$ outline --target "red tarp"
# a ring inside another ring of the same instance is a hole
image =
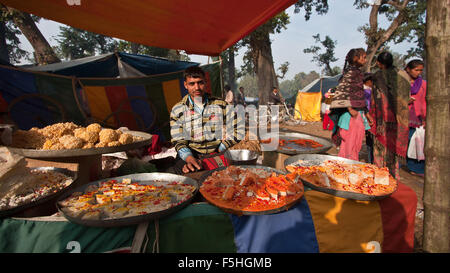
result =
[[[141,44],[164,48],[184,50],[188,53],[213,56],[218,54],[234,44],[271,18],[298,1],[295,0],[221,0],[197,0],[193,1],[183,0],[42,0],[0,0],[4,4],[22,11],[85,30]]]

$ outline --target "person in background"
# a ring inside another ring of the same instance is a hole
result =
[[[393,57],[391,53],[387,52],[383,52],[377,56],[377,66],[381,69],[373,75],[373,86],[371,100],[370,112],[374,120],[374,124],[370,130],[374,136],[373,152],[374,164],[379,167],[388,167],[389,171],[394,178],[399,179],[399,167],[406,162],[406,156],[408,144],[409,120],[409,115],[408,104],[410,88],[409,78],[403,73],[393,66]]]
[[[242,87],[239,87],[239,91],[237,95],[236,96],[235,104],[240,104],[244,106],[246,106],[245,99],[244,91],[244,87],[240,86]]]
[[[225,90],[226,98],[225,96],[225,101],[229,104],[234,104],[234,94],[229,85],[225,85],[224,90]]]
[[[426,109],[426,99],[425,101],[427,84],[425,80],[423,80],[422,75],[424,67],[424,61],[417,59],[409,61],[405,68],[411,86],[410,90],[409,111],[409,143],[417,128],[421,127],[421,126],[425,127]],[[423,176],[425,167],[425,160],[420,160],[407,157],[407,166],[409,171],[413,174]]]
[[[373,78],[372,74],[368,72],[364,74],[363,86],[364,90],[364,94],[368,109],[370,113],[370,110],[371,98],[373,83]],[[368,163],[373,163],[373,136],[370,132],[370,129],[366,129],[365,135],[365,139],[368,155]]]
[[[337,125],[333,131],[332,139],[335,145],[339,147],[339,151],[338,156],[354,160],[359,160],[359,153],[362,147],[363,140],[365,136],[365,130],[370,129],[370,125],[372,121],[369,115],[367,115],[367,106],[363,89],[363,73],[360,69],[366,62],[366,53],[364,49],[360,48],[354,48],[347,53],[343,71],[343,75],[336,88],[335,94],[331,103],[330,108],[337,120]]]
[[[334,92],[333,88],[330,88],[324,95],[325,100],[324,98],[322,105],[323,123],[323,129],[332,131],[334,127],[334,123],[332,119],[331,119],[329,115],[330,113],[330,105],[332,100],[333,94],[332,92]]]
[[[271,104],[278,105],[282,104],[284,101],[284,97],[283,99],[277,87],[273,87],[272,91],[269,96],[269,101]]]

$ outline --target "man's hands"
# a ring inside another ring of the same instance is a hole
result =
[[[202,168],[201,160],[197,159],[190,155],[186,158],[185,162],[186,162],[182,169],[183,173],[187,173],[192,172],[199,170],[203,169]]]

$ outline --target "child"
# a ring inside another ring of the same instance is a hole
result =
[[[364,77],[363,73],[360,69],[366,62],[366,53],[364,49],[358,48],[349,50],[346,57],[343,71],[343,75],[336,89],[335,95],[329,107],[339,113],[337,127],[334,131],[333,141],[339,148],[338,156],[354,160],[359,160],[359,153],[361,149],[363,140],[365,136],[365,130],[370,128],[369,124],[372,123],[370,116],[366,115],[367,111],[367,104],[364,96],[363,87],[363,81]]]
[[[333,130],[334,126],[334,122],[333,121],[330,117],[329,115],[330,113],[330,105],[333,97],[332,92],[334,92],[334,90],[333,89],[329,89],[324,95],[325,98],[322,104],[323,124],[323,129],[326,130]]]
[[[373,84],[373,77],[371,73],[365,73],[363,83],[364,93],[367,105],[367,109],[370,110],[371,96]],[[368,155],[368,163],[373,163],[373,136],[368,129],[366,129],[365,136],[366,143]],[[368,112],[367,115],[369,115]]]

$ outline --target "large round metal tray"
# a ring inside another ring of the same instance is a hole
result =
[[[366,163],[336,156],[327,155],[309,154],[303,154],[301,155],[291,156],[284,161],[285,169],[288,165],[303,166],[315,166],[319,165],[328,160],[332,160],[339,161],[344,163],[357,164],[366,164]],[[397,182],[396,187],[393,192],[385,195],[378,195],[376,196],[353,192],[338,190],[333,189],[325,187],[320,187],[310,182],[306,179],[300,175],[300,178],[304,185],[312,189],[332,195],[349,199],[365,201],[370,201],[383,199],[389,196],[397,190]],[[390,177],[391,180],[395,178]],[[298,161],[302,160],[302,162]]]
[[[124,133],[128,133],[133,135],[138,136],[143,138],[143,140],[123,145],[111,147],[106,147],[83,149],[76,149],[54,150],[45,150],[27,149],[8,147],[11,152],[30,158],[57,158],[72,157],[87,156],[103,154],[112,153],[140,148],[140,147],[151,144],[151,134],[143,132],[135,131],[123,131]]]
[[[142,173],[129,175],[98,180],[71,190],[67,192],[59,198],[56,204],[58,210],[65,218],[74,223],[86,226],[101,227],[112,227],[136,225],[140,223],[165,217],[178,211],[187,206],[191,201],[193,199],[199,188],[197,181],[191,178],[174,174],[166,173],[156,173]],[[91,185],[98,185],[102,182],[112,180],[114,179],[120,181],[123,179],[131,179],[132,183],[137,183],[145,185],[153,184],[156,182],[165,182],[169,183],[174,181],[181,182],[195,186],[195,190],[190,198],[175,206],[165,210],[150,213],[142,215],[119,218],[100,220],[85,220],[69,216],[62,211],[59,202],[67,198],[75,192],[84,192],[87,187]]]
[[[32,207],[36,207],[48,201],[55,200],[60,196],[71,189],[72,189],[77,179],[77,173],[68,169],[52,167],[38,167],[29,169],[33,170],[52,171],[61,173],[71,178],[72,180],[71,184],[57,192],[46,196],[34,201],[12,208],[4,210],[0,210],[0,218],[12,216]]]
[[[293,155],[300,154],[308,154],[323,153],[327,151],[332,147],[332,143],[328,139],[324,138],[301,133],[293,132],[285,132],[281,131],[278,135],[279,140],[288,140],[303,139],[307,139],[315,141],[324,146],[315,148],[301,146],[294,143],[287,142],[285,146],[278,146],[276,152]],[[261,143],[261,147],[262,151],[271,151],[270,147],[264,147],[267,146]],[[259,137],[262,139],[269,138],[274,135],[271,133],[265,136]]]
[[[213,200],[208,199],[208,197],[202,194],[202,195],[207,201],[213,205],[218,207],[224,211],[233,214],[241,216],[242,215],[263,215],[279,213],[279,212],[286,211],[294,205],[301,199],[303,195],[289,203],[281,207],[274,209],[262,211],[246,211],[227,208],[221,206],[216,204]],[[278,174],[284,175],[288,172],[275,169],[270,167],[258,165],[240,165],[236,167],[245,168],[249,168],[262,169],[268,172],[274,172]],[[205,173],[200,177],[199,182],[200,186],[213,172],[218,171],[224,170],[229,167],[222,167],[209,171]]]

